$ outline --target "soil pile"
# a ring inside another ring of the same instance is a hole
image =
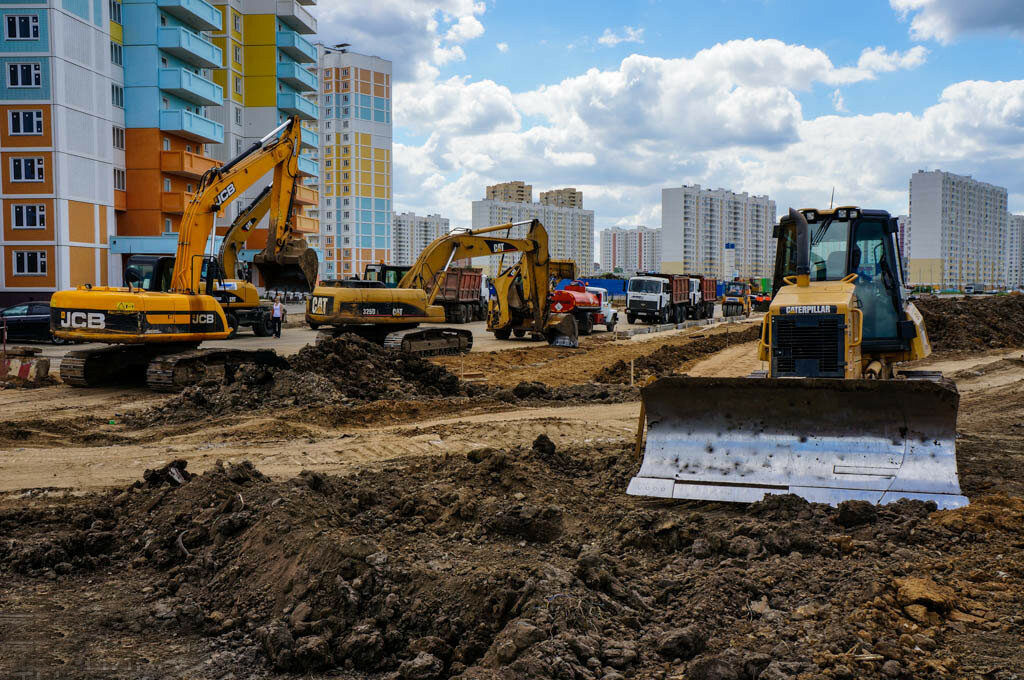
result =
[[[241,369],[231,382],[211,381],[187,388],[162,404],[130,417],[132,424],[149,425],[160,422],[187,422],[197,418],[291,406],[352,406],[385,399],[403,400],[464,395],[469,388],[445,368],[405,352],[386,348],[355,335],[347,334],[308,345],[286,359],[288,368],[258,367]]]
[[[1024,295],[1011,294],[1007,295],[986,295],[957,298],[941,298],[933,296],[922,296],[913,303],[923,314],[929,338],[934,350],[973,350],[1024,347]]]
[[[761,331],[760,326],[751,326],[739,331],[716,334],[697,339],[683,345],[663,345],[654,352],[634,360],[634,381],[640,385],[646,380],[676,373],[683,364],[715,353],[729,346],[759,340]],[[626,384],[630,383],[630,365],[628,361],[620,360],[601,370],[594,377],[595,382]]]
[[[905,501],[881,508],[854,501],[836,509],[781,495],[747,506],[655,502],[628,497],[622,491],[633,468],[628,446],[563,450],[550,438],[540,436],[531,447],[479,449],[466,456],[432,458],[414,465],[340,478],[307,473],[287,482],[272,482],[248,464],[221,466],[192,478],[178,461],[130,488],[104,497],[0,513],[0,598],[55,583],[67,599],[49,598],[50,607],[88,605],[68,639],[203,640],[207,650],[190,669],[189,677],[265,677],[269,673],[327,673],[333,677],[505,679],[663,677],[768,680],[787,678],[1013,678],[1024,672],[1019,643],[1024,625],[1018,606],[1024,591],[1024,506],[1018,498],[982,499],[966,510],[932,514],[934,505]],[[98,602],[91,592],[103,579],[118,579],[127,601]],[[153,657],[145,674],[159,677],[162,658]]]

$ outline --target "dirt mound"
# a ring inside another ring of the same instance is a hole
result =
[[[933,296],[922,296],[914,303],[923,315],[929,338],[934,350],[971,350],[1024,347],[1024,295],[1012,294],[1008,295],[976,296],[957,298],[941,298]]]
[[[739,331],[716,334],[696,339],[684,345],[663,345],[648,355],[635,359],[633,372],[635,383],[642,383],[650,378],[673,374],[685,363],[699,359],[722,350],[731,345],[750,342],[760,338],[760,326],[751,326]],[[599,371],[594,377],[595,382],[626,384],[630,383],[630,365],[628,361],[620,360]]]
[[[472,391],[445,368],[405,352],[386,348],[355,335],[347,334],[308,345],[286,359],[288,368],[259,367],[240,370],[230,383],[212,381],[191,387],[160,405],[130,416],[131,424],[145,426],[160,423],[190,421],[206,417],[292,406],[352,406],[385,399],[408,399],[455,396]]]
[[[930,504],[909,501],[871,510],[855,502],[836,509],[781,495],[747,506],[637,501],[621,492],[633,468],[629,446],[563,450],[549,437],[538,437],[531,446],[485,449],[347,477],[305,473],[287,482],[272,482],[248,464],[222,465],[193,478],[175,461],[132,487],[103,497],[0,512],[0,598],[52,583],[67,599],[47,605],[88,606],[71,636],[206,640],[209,647],[191,677],[265,677],[270,672],[324,672],[337,677],[446,678],[474,679],[671,677],[776,679],[783,678],[1011,677],[1024,671],[1019,648],[1022,621],[1017,607],[1024,589],[1019,527],[959,511],[963,521],[949,521]],[[112,578],[135,604],[81,597]],[[979,502],[990,514],[1021,509],[1018,501]],[[158,656],[146,673],[161,676]],[[182,653],[180,644],[163,652],[168,657]],[[88,619],[105,606],[100,625]]]

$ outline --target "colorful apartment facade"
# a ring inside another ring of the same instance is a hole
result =
[[[305,65],[314,63],[316,51],[302,35],[316,33],[316,21],[305,7],[316,0],[225,0],[216,6],[204,0],[9,0],[0,4],[3,31],[0,54],[4,75],[0,97],[3,119],[0,141],[3,175],[0,304],[48,297],[53,291],[83,284],[120,285],[125,262],[132,253],[174,254],[181,219],[203,173],[236,155],[292,114],[313,122],[319,115],[309,93],[315,96],[317,80]],[[318,204],[315,187],[305,187],[295,201],[299,208]],[[267,232],[263,224],[247,243],[248,256],[264,246]],[[318,170],[312,155],[300,160],[300,170],[310,182]],[[316,234],[316,221],[301,214],[296,220],[297,228]],[[302,137],[308,151],[315,151],[318,141],[314,131]],[[256,187],[234,202],[237,211],[263,187]],[[236,212],[220,220],[225,226]]]
[[[393,172],[392,167],[392,63],[379,57],[363,55],[318,44],[318,73],[320,81],[319,159],[320,165],[319,244],[324,254],[321,270],[323,278],[346,278],[356,275],[362,276],[366,264],[392,261]]]

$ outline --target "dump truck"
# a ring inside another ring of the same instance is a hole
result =
[[[627,319],[631,325],[639,320],[651,323],[677,323],[690,319],[713,318],[716,296],[716,279],[697,275],[666,274],[651,272],[646,272],[630,278],[627,287]]]
[[[642,465],[627,488],[630,495],[754,503],[768,494],[796,494],[812,502],[835,504],[851,499],[885,505],[903,498],[935,502],[940,509],[967,505],[959,485],[955,447],[958,394],[954,384],[935,372],[900,369],[900,363],[925,358],[932,352],[922,316],[909,298],[898,250],[898,222],[888,212],[848,206],[827,210],[790,210],[775,228],[776,246],[775,275],[781,285],[762,321],[757,353],[766,368],[746,378],[713,378],[663,377],[641,389],[642,405],[641,425],[647,432]]]

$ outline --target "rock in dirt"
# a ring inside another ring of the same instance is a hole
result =
[[[153,487],[158,487],[164,484],[170,484],[176,486],[184,484],[194,476],[186,470],[188,464],[186,460],[181,459],[177,459],[158,469],[146,469],[143,474],[143,479],[148,486]]]
[[[659,654],[667,659],[676,659],[689,660],[702,652],[706,646],[707,638],[706,632],[694,624],[683,628],[672,629],[662,634],[657,638],[656,645]]]
[[[951,588],[937,584],[930,578],[896,578],[893,582],[897,592],[897,600],[901,606],[921,605],[932,611],[942,614],[950,612],[956,604],[956,597],[954,592]]]
[[[867,501],[852,500],[840,503],[838,509],[838,514],[836,518],[836,522],[843,527],[850,528],[871,523],[877,518],[878,514],[877,506]]]

